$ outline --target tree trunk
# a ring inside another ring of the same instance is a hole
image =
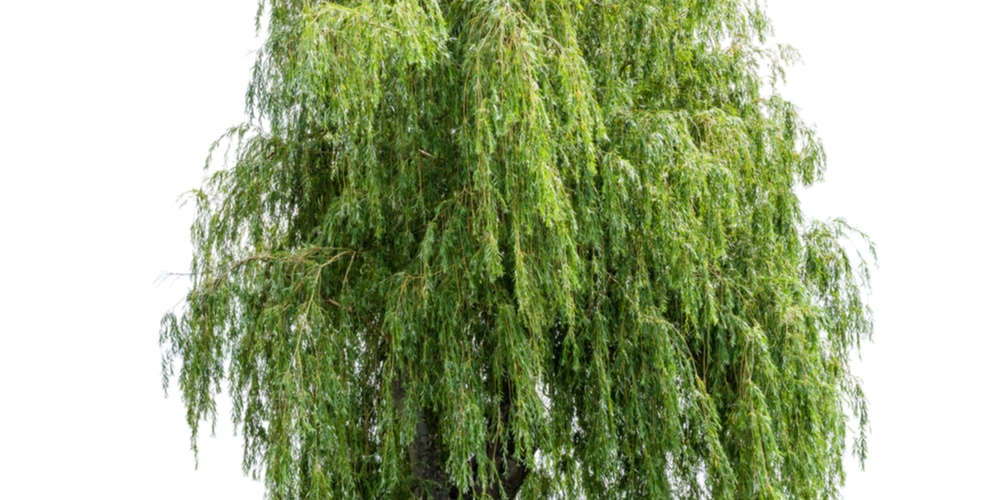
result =
[[[411,472],[416,480],[411,489],[416,498],[431,500],[450,500],[450,489],[441,464],[440,455],[435,444],[424,414],[422,410],[418,418],[414,439],[408,446],[408,454]],[[402,413],[404,407],[406,394],[398,375],[393,381],[393,395],[396,412]]]
[[[417,421],[414,439],[407,447],[410,469],[415,481],[411,488],[415,498],[426,500],[451,500],[459,498],[460,493],[456,487],[450,484],[442,466],[441,456],[427,421],[427,415],[421,410]],[[472,490],[479,495],[484,493],[488,498],[496,500],[504,499],[513,500],[530,473],[530,469],[522,462],[514,458],[514,444],[512,436],[503,443],[497,442],[490,443],[488,454],[500,476],[500,480],[485,487],[481,484],[474,484]],[[397,412],[402,413],[404,409],[406,394],[403,384],[398,377],[393,381],[393,391],[394,405]],[[509,419],[510,397],[509,391],[504,391],[500,414],[505,422]]]

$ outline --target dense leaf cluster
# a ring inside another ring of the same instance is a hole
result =
[[[794,189],[820,178],[825,157],[813,132],[772,88],[791,52],[767,45],[769,24],[757,3],[745,0],[261,0],[259,18],[267,32],[247,95],[248,122],[224,136],[230,160],[195,192],[193,283],[183,311],[163,317],[164,384],[176,373],[195,439],[201,419],[216,417],[214,399],[226,381],[245,443],[244,469],[262,475],[272,498],[503,498],[631,498],[806,499],[834,497],[843,480],[842,457],[850,411],[860,418],[859,452],[864,456],[865,400],[848,361],[872,329],[863,298],[868,271],[844,250],[846,223],[805,221]]]

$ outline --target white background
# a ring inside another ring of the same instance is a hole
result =
[[[178,209],[177,196],[200,183],[206,147],[228,126],[240,122],[254,46],[254,0],[178,0],[173,2],[65,1],[32,2],[9,0],[0,5],[0,498],[262,498],[263,486],[242,476],[240,442],[233,435],[224,403],[217,438],[201,438],[200,468],[195,472],[182,405],[175,389],[166,400],[160,388],[158,322],[163,312],[183,299],[185,282],[154,284],[161,272],[188,270],[190,209]],[[802,192],[806,213],[818,217],[843,216],[875,238],[882,264],[874,275],[875,342],[865,346],[858,372],[865,378],[874,429],[866,473],[851,463],[844,497],[853,500],[896,498],[1000,498],[994,489],[1000,443],[996,405],[1000,265],[996,245],[1000,197],[996,195],[1000,101],[996,74],[1000,4],[990,1],[772,0],[769,7],[779,41],[797,46],[806,63],[791,70],[784,92],[819,130],[830,159],[825,183]]]

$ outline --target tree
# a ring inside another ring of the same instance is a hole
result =
[[[225,380],[245,445],[243,465],[277,498],[580,498],[832,498],[842,483],[847,424],[859,418],[855,452],[865,458],[866,401],[848,362],[871,332],[865,260],[853,260],[844,246],[855,231],[841,221],[811,222],[801,214],[795,188],[819,180],[826,160],[815,133],[773,89],[794,52],[766,44],[770,26],[760,6],[752,0],[344,0],[261,0],[257,19],[267,32],[247,93],[248,119],[213,145],[230,144],[225,163],[194,194],[192,285],[182,310],[165,314],[161,334],[166,388],[175,367],[195,447],[200,421],[216,419],[215,402]]]

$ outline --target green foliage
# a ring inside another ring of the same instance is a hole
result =
[[[800,121],[793,106],[771,90],[793,52],[765,45],[770,25],[756,2],[743,0],[356,0],[350,1],[262,0],[258,22],[269,21],[247,96],[248,121],[223,136],[232,149],[226,165],[194,192],[192,287],[182,312],[163,317],[164,385],[177,373],[195,443],[201,420],[215,420],[215,400],[225,380],[245,442],[244,469],[264,478],[272,498],[481,498],[519,495],[523,498],[819,499],[835,497],[844,477],[842,458],[851,411],[861,420],[856,452],[865,457],[866,405],[848,362],[872,329],[863,295],[869,279],[863,259],[852,261],[842,244],[854,231],[843,222],[805,221],[794,189],[820,179],[825,157],[814,132]]]

